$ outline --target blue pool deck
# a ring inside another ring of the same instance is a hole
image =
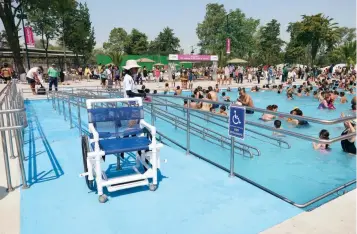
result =
[[[303,211],[237,178],[229,178],[227,173],[193,156],[188,156],[182,151],[166,146],[161,150],[161,166],[159,188],[154,192],[149,191],[146,187],[131,189],[108,194],[110,200],[104,204],[98,203],[98,196],[87,188],[84,179],[79,177],[83,170],[79,132],[77,128],[69,129],[69,123],[63,120],[63,116],[51,109],[35,105],[27,113],[29,126],[25,131],[25,153],[27,158],[26,165],[27,179],[32,188],[25,190],[21,190],[21,234],[39,234],[116,233],[151,233],[155,234],[166,233],[174,234],[189,233],[233,233],[252,234],[261,232],[298,214]],[[115,162],[115,158],[107,157],[106,164],[111,168]]]

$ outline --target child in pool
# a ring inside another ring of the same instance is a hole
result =
[[[220,107],[219,114],[227,116],[226,107],[223,105]]]
[[[341,92],[340,95],[340,103],[343,104],[347,103],[347,98],[345,96],[345,92]]]
[[[168,93],[170,89],[169,88],[169,84],[167,83],[166,82],[164,90],[164,94],[167,94]]]
[[[292,93],[287,93],[287,99],[289,100],[293,100],[293,96]]]
[[[329,149],[329,145],[327,144],[317,143],[313,142],[312,145],[313,143],[313,148],[316,150],[320,149],[321,150],[325,150]],[[328,140],[329,140],[329,132],[326,130],[324,129],[320,131],[319,135],[319,139]]]
[[[329,103],[331,99],[330,95],[331,94],[327,93],[324,95],[324,99],[323,99],[318,107],[318,109],[325,109],[329,108]]]
[[[275,116],[271,114],[265,113],[265,115],[264,113],[260,119],[265,121],[269,121],[274,120],[272,119],[276,117]],[[268,109],[266,110],[273,111],[273,109],[272,105],[269,105],[265,108]]]
[[[274,123],[274,127],[277,129],[282,129],[281,125],[281,121],[279,120],[275,120]],[[274,130],[273,135],[278,136],[283,136],[285,135],[279,132],[275,132]]]

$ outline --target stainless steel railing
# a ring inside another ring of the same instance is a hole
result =
[[[299,204],[267,188],[245,177],[234,171],[234,162],[235,154],[234,149],[237,147],[234,147],[234,140],[231,139],[231,149],[229,169],[212,161],[202,156],[197,153],[192,151],[189,144],[185,146],[171,138],[159,131],[157,131],[160,138],[166,139],[183,149],[188,153],[196,156],[220,168],[225,171],[229,172],[229,176],[235,176],[267,192],[288,203],[300,208],[304,208],[309,206],[339,191],[356,183],[355,179],[338,187],[315,198],[303,204]],[[110,98],[111,95],[107,96],[91,95],[86,95],[82,96],[82,94],[71,93],[60,91],[52,95],[52,102],[54,103],[53,107],[56,108],[56,99],[62,99],[62,103],[64,100],[68,100],[69,105],[75,105],[78,109],[77,113],[78,125],[80,136],[83,132],[88,133],[81,127],[80,107],[86,108],[85,103],[85,98]],[[337,137],[328,141],[324,140],[320,140],[313,137],[302,135],[297,134],[292,136],[303,139],[323,143],[332,143],[344,139],[350,138],[352,136],[341,137]],[[155,110],[154,106],[155,99],[153,102],[145,104],[151,107],[146,109],[151,113],[152,122],[155,123]],[[190,108],[185,108],[187,112],[186,114],[187,120],[190,122],[189,116],[191,111],[198,111]],[[340,119],[334,122],[338,123],[351,119],[351,117],[347,118]],[[186,131],[189,136],[191,128],[190,124],[185,128],[189,131]],[[167,104],[163,106],[173,107],[177,107],[177,105]],[[289,136],[290,131],[281,131]],[[69,113],[69,119],[71,120],[72,116]],[[113,95],[121,95],[114,92]],[[322,121],[316,120],[317,123]],[[155,94],[151,96],[155,98]],[[262,127],[266,127],[264,124]]]
[[[24,146],[24,134],[23,130],[27,125],[23,98],[20,92],[18,92],[15,82],[9,82],[0,93],[0,124],[1,146],[3,154],[5,170],[7,185],[7,191],[10,192],[14,190],[12,183],[12,174],[17,172],[18,171],[11,173],[10,164],[10,159],[18,159],[18,164],[19,166],[22,184],[22,188],[28,188],[24,166],[23,162],[25,158],[23,146]]]
[[[206,117],[204,117],[191,113],[191,115],[195,117],[214,124],[223,128],[227,128],[227,126],[219,123],[217,121],[221,122],[227,124],[228,122],[226,117],[221,115],[216,115],[210,112],[197,110],[197,112],[198,112],[204,115]],[[284,140],[280,138],[272,136],[267,135],[254,130],[249,128],[245,128],[246,131],[251,132],[258,135],[269,139],[278,142],[278,146],[282,148],[282,144],[287,146],[285,147],[290,148],[291,148],[290,144]],[[177,107],[171,107],[179,111],[183,110],[184,112],[184,110],[183,106],[180,106],[173,102],[166,99],[156,98],[155,96],[155,102],[159,102],[162,105],[166,106],[166,112],[167,110],[167,103],[174,104],[172,105],[177,105]],[[253,138],[255,138],[255,137],[251,135],[245,134]],[[210,120],[212,117],[215,121]],[[257,139],[263,141],[260,139],[256,138]],[[271,144],[272,143],[268,142],[269,143]]]

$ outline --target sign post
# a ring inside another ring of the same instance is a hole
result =
[[[230,105],[229,120],[229,127],[228,132],[231,137],[231,148],[230,169],[230,177],[234,177],[234,155],[235,141],[235,137],[244,140],[245,132],[245,115],[246,111],[245,107],[236,105]]]

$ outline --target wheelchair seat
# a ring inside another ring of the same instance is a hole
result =
[[[119,138],[105,139],[99,140],[99,143],[100,149],[104,151],[106,155],[111,154],[115,154],[120,153],[137,151],[142,150],[149,150],[149,146],[152,142],[146,137],[130,137],[128,138]],[[94,141],[91,145],[94,150],[94,143],[95,145]]]

